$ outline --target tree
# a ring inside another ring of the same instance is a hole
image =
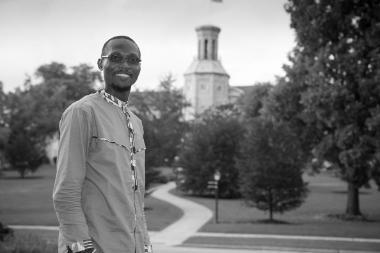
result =
[[[6,94],[3,89],[3,84],[0,80],[0,126],[5,126],[7,124],[6,115],[6,110],[7,98]]]
[[[7,109],[7,105],[8,99],[7,95],[3,90],[3,85],[1,81],[0,82],[0,170],[1,170],[5,159],[4,158],[4,153],[5,147],[9,137],[10,130],[8,126],[9,116],[8,118]]]
[[[147,146],[146,159],[146,188],[154,181],[157,180],[158,174],[154,168],[166,165],[169,166],[173,163],[174,159],[178,154],[182,138],[187,129],[187,124],[184,120],[183,115],[183,109],[188,106],[181,91],[173,87],[175,81],[170,74],[162,79],[157,91],[150,90],[144,91],[138,91],[131,93],[130,100],[130,104],[143,123],[144,129],[144,138]]]
[[[231,105],[226,105],[215,108],[208,109],[197,118],[190,127],[189,133],[185,136],[182,149],[180,155],[180,164],[184,169],[185,181],[181,187],[185,191],[191,192],[197,195],[206,195],[210,193],[207,187],[209,180],[213,180],[213,176],[216,171],[221,172],[221,178],[219,182],[219,193],[221,197],[239,197],[238,171],[235,162],[235,156],[238,151],[238,146],[244,132],[244,129],[238,118],[238,110]]]
[[[66,68],[65,65],[53,62],[53,63],[39,67],[36,72],[39,82],[34,85],[30,80],[26,80],[27,85],[24,85],[24,89],[17,89],[15,92],[8,94],[9,116],[9,127],[10,131],[9,138],[6,148],[6,154],[11,165],[20,172],[22,178],[27,170],[35,171],[45,160],[45,149],[47,138],[53,136],[58,130],[58,123],[63,112],[70,104],[83,96],[93,92],[93,88],[95,81],[100,80],[100,76],[98,72],[92,71],[91,67],[83,64],[72,68],[71,74]]]
[[[269,83],[257,83],[253,88],[253,89],[246,93],[245,93],[239,98],[238,103],[239,108],[243,111],[243,115],[245,119],[249,118],[253,118],[257,117],[261,115],[262,111],[261,111],[264,106],[266,100],[269,95],[271,90],[273,89],[273,85]]]
[[[273,222],[273,213],[278,212],[282,213],[300,206],[306,197],[307,193],[306,185],[303,181],[302,176],[303,161],[301,155],[302,153],[298,138],[286,124],[272,121],[273,120],[262,118],[254,118],[249,125],[247,134],[243,141],[241,150],[237,160],[240,178],[240,190],[247,204],[269,212],[269,220]]]
[[[312,152],[321,161],[329,161],[341,173],[341,177],[348,183],[348,195],[346,211],[347,216],[361,215],[359,200],[359,188],[367,184],[371,177],[378,178],[380,173],[379,156],[380,104],[380,18],[378,14],[380,10],[380,1],[363,1],[349,0],[343,1],[321,0],[289,0],[286,9],[291,17],[291,26],[295,29],[297,37],[297,45],[294,51],[293,65],[287,71],[287,75],[296,75],[299,81],[304,85],[300,97],[300,101],[306,122],[318,130],[318,138]]]
[[[264,117],[271,118],[279,122],[286,123],[298,137],[298,140],[301,146],[302,158],[305,164],[305,169],[318,169],[311,166],[314,156],[312,151],[323,135],[322,131],[315,122],[309,120],[311,117],[312,112],[307,111],[302,103],[301,98],[303,93],[306,92],[307,88],[301,77],[305,68],[302,62],[296,61],[294,57],[289,57],[293,64],[292,68],[285,66],[284,67],[287,72],[286,78],[279,78],[277,84],[272,89],[264,103],[263,107],[261,111]]]

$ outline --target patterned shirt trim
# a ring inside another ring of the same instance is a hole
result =
[[[134,183],[133,189],[137,192],[138,186],[136,171],[136,161],[134,157],[134,155],[137,151],[135,145],[135,134],[133,126],[131,121],[131,117],[129,112],[128,109],[128,102],[124,102],[115,97],[104,90],[97,91],[107,102],[116,106],[120,108],[126,116],[128,130],[129,130],[130,151],[131,169],[132,179]]]

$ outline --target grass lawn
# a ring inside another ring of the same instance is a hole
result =
[[[362,189],[360,195],[361,212],[365,214],[369,221],[344,221],[327,217],[330,214],[337,214],[344,213],[346,204],[346,184],[339,179],[333,177],[326,173],[313,176],[305,176],[305,181],[309,182],[310,193],[304,204],[297,209],[281,214],[275,214],[274,218],[283,222],[276,224],[269,224],[261,222],[269,217],[267,213],[251,207],[247,207],[241,200],[219,200],[219,224],[215,224],[211,221],[201,228],[201,232],[208,232],[247,233],[270,234],[301,235],[328,236],[372,238],[380,238],[380,193],[375,186],[370,189]],[[185,196],[187,198],[206,206],[214,211],[215,200],[211,198],[205,198]],[[183,195],[175,190],[173,190],[173,194]]]
[[[8,225],[49,225],[54,226],[58,225],[57,219],[53,208],[52,197],[51,198],[55,175],[55,168],[49,165],[44,165],[34,174],[28,176],[24,179],[19,178],[18,174],[13,171],[7,171],[3,173],[4,175],[0,180],[0,221]],[[168,225],[181,217],[182,211],[176,207],[168,203],[148,196],[145,201],[148,229],[152,231],[157,231],[161,230]]]

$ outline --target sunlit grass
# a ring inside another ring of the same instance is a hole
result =
[[[305,181],[309,182],[310,193],[303,205],[297,209],[281,214],[275,213],[274,218],[278,221],[272,224],[267,222],[268,217],[268,213],[246,205],[239,199],[223,199],[219,200],[219,224],[214,224],[213,219],[200,230],[207,232],[255,233],[272,234],[299,235],[337,236],[350,237],[380,238],[380,193],[374,185],[371,189],[362,189],[360,196],[360,204],[362,213],[367,217],[368,221],[346,221],[336,218],[345,211],[346,203],[346,183],[337,178],[333,177],[327,173],[324,173],[313,176],[305,175]],[[212,198],[206,198],[186,196],[173,189],[172,193],[180,195],[206,206],[210,209],[214,211],[216,201]]]

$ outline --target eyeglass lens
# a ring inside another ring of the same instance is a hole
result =
[[[113,53],[108,56],[109,60],[114,63],[122,63],[124,59],[127,63],[132,64],[137,64],[141,62],[141,61],[138,57],[134,56],[128,56],[124,58],[120,53]]]

